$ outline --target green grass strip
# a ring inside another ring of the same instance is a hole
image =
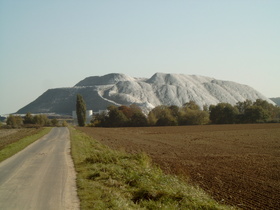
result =
[[[178,177],[164,174],[161,169],[153,165],[150,158],[144,154],[129,154],[121,151],[113,150],[93,139],[80,131],[70,128],[71,138],[71,152],[77,173],[77,177],[78,195],[80,199],[81,210],[94,209],[165,209],[171,210],[174,209],[234,209],[233,207],[222,205],[218,203],[209,196],[202,190],[187,183]]]
[[[25,148],[29,145],[43,136],[48,133],[51,129],[49,126],[48,128],[44,128],[37,133],[23,138],[18,141],[8,145],[0,151],[0,162],[12,156]]]

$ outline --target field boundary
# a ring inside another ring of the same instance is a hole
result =
[[[17,153],[25,148],[29,145],[42,137],[48,133],[53,128],[48,127],[46,128],[44,128],[37,133],[25,137],[17,141],[7,145],[2,149],[0,151],[0,162],[1,162]]]

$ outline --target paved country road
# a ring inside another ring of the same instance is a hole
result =
[[[73,163],[70,154],[70,144],[69,129],[61,127],[63,128],[54,128],[46,135],[23,150],[12,157],[0,163],[0,210],[12,210],[16,209],[25,210],[48,210],[79,209],[79,202],[76,191],[75,175]]]

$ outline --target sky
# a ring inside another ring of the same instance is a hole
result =
[[[218,79],[232,81],[250,86],[268,97],[280,97],[280,0],[174,0],[117,0],[85,0],[81,1],[73,0],[48,1],[14,0],[0,0],[0,114],[13,113],[34,100],[50,88],[71,87],[87,76],[99,76],[111,73],[121,73],[134,77],[144,77],[149,78],[156,72],[206,76]]]

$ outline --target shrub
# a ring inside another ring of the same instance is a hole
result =
[[[7,119],[7,125],[11,127],[12,128],[19,128],[21,127],[23,123],[23,119],[19,116],[9,115],[9,117]]]

